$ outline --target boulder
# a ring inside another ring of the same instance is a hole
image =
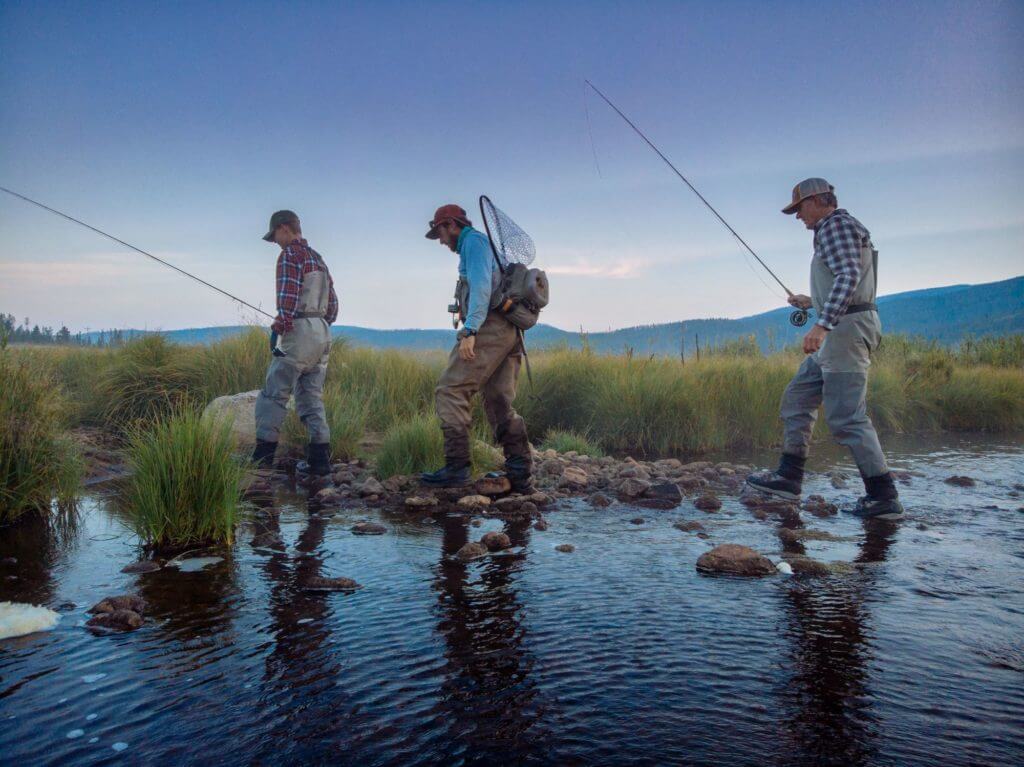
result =
[[[482,508],[491,505],[491,500],[486,496],[473,494],[465,496],[459,499],[457,505],[461,508],[468,509]]]
[[[124,632],[136,630],[142,626],[144,622],[142,615],[135,611],[128,609],[114,609],[116,610],[99,612],[86,622],[86,626],[93,630],[98,630],[102,632]]]
[[[386,490],[382,484],[375,477],[370,477],[361,483],[355,485],[353,489],[362,497],[366,497],[374,495],[381,495],[385,494]]]
[[[531,501],[523,501],[519,509],[521,513],[529,517],[539,517],[540,513],[536,504]]]
[[[555,550],[564,553],[571,553],[575,551],[575,547],[571,544],[560,544],[555,547]]]
[[[511,490],[511,484],[509,479],[505,476],[491,477],[485,476],[477,480],[474,485],[474,489],[477,494],[487,496],[495,496],[507,493]]]
[[[405,499],[404,503],[407,507],[414,508],[425,508],[437,506],[439,502],[437,498],[432,496],[413,496]]]
[[[736,544],[722,544],[700,555],[695,566],[699,572],[725,574],[743,576],[763,576],[773,574],[777,572],[775,565],[770,560],[749,547]]]
[[[697,498],[694,502],[694,506],[699,509],[704,511],[711,512],[721,509],[722,503],[718,497],[712,494],[708,493]]]
[[[351,533],[358,535],[380,535],[387,532],[387,528],[379,523],[367,522],[358,522],[351,529]]]
[[[341,469],[333,474],[333,481],[337,484],[350,484],[356,480],[356,475],[346,469]]]
[[[305,578],[300,587],[303,591],[353,591],[361,588],[361,585],[352,579],[343,577],[336,577],[332,578],[316,576]]]
[[[682,494],[679,487],[675,484],[666,482],[651,485],[644,493],[645,498],[672,504],[677,506],[682,500]]]
[[[591,495],[588,500],[591,505],[598,508],[604,508],[610,506],[613,500],[603,493],[598,492]]]
[[[204,415],[211,416],[219,420],[228,419],[232,421],[232,434],[238,447],[244,449],[252,449],[256,442],[255,406],[260,390],[253,390],[219,397],[210,402],[204,410]],[[293,402],[289,401],[289,406],[294,407]]]
[[[618,484],[616,489],[619,493],[627,498],[637,498],[643,495],[652,486],[649,482],[642,479],[629,477],[623,480]]]
[[[683,474],[676,478],[675,482],[680,489],[687,492],[692,492],[707,486],[708,482],[704,479],[691,474]]]
[[[143,560],[128,565],[121,569],[121,573],[147,573],[159,570],[161,569],[161,565],[157,562],[150,560]]]
[[[134,595],[119,595],[105,598],[90,608],[88,612],[92,614],[107,613],[111,613],[120,610],[128,610],[143,615],[147,607],[147,601],[141,597]]]
[[[584,469],[574,466],[566,466],[562,471],[561,477],[558,482],[558,487],[574,490],[581,490],[587,487],[590,481],[589,475]]]
[[[623,479],[632,478],[646,480],[650,480],[650,474],[643,467],[636,464],[625,464],[618,472],[618,477]]]
[[[484,534],[479,542],[490,551],[498,551],[510,548],[512,544],[508,535],[502,532],[493,531]]]
[[[462,546],[455,555],[460,561],[469,561],[483,556],[488,553],[488,549],[483,544],[475,542],[469,542]]]
[[[955,475],[944,480],[945,483],[953,486],[964,487],[973,487],[976,485],[976,481],[972,478],[968,476]]]

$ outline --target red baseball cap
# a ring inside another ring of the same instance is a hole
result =
[[[453,220],[465,226],[471,226],[471,222],[467,217],[466,211],[461,207],[455,204],[446,204],[438,208],[435,213],[433,218],[429,223],[430,228],[425,237],[429,239],[438,239],[437,227],[444,222]]]

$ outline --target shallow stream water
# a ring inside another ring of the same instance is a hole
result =
[[[1024,449],[1015,442],[946,437],[941,445],[888,440],[893,466],[914,474],[900,489],[909,513],[903,521],[866,524],[844,515],[820,519],[804,514],[804,524],[843,539],[803,543],[809,556],[855,564],[851,572],[816,578],[780,575],[759,579],[708,577],[695,572],[696,557],[718,542],[747,543],[778,562],[783,552],[773,521],[759,521],[732,496],[718,513],[699,512],[690,501],[668,512],[615,504],[602,510],[576,499],[546,511],[548,531],[486,518],[474,528],[467,517],[416,515],[357,508],[311,517],[300,494],[281,494],[278,515],[256,514],[240,528],[238,544],[224,559],[196,572],[120,573],[140,555],[137,541],[100,493],[87,498],[78,528],[58,543],[25,528],[1,531],[0,571],[0,598],[66,608],[56,630],[0,642],[0,764],[477,764],[1024,764],[1024,491]],[[132,634],[96,637],[83,628],[87,608],[109,594],[138,593],[150,603],[146,625]],[[505,529],[516,548],[466,565],[450,559],[463,543],[493,529]],[[354,593],[309,593],[297,587],[310,574],[354,577],[363,587]],[[849,502],[858,488],[835,490],[823,474],[815,474],[805,490]],[[841,453],[822,447],[811,468],[855,472]],[[351,525],[368,518],[389,528],[383,536],[353,536]],[[710,534],[706,540],[672,527],[679,520],[700,520]],[[941,481],[954,473],[977,479],[974,488],[951,487]],[[284,548],[253,546],[279,533]],[[767,455],[728,457],[768,464]],[[573,554],[554,550],[562,542],[576,545]]]

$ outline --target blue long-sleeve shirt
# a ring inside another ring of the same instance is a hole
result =
[[[484,234],[467,225],[462,229],[457,242],[456,249],[459,254],[459,275],[469,282],[469,305],[466,311],[465,328],[474,331],[479,331],[489,311],[492,294],[497,287],[500,277],[488,239]]]

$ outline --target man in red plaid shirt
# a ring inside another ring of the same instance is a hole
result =
[[[294,392],[297,413],[309,432],[306,467],[311,474],[325,475],[330,473],[330,434],[322,398],[323,387],[331,343],[330,326],[338,316],[338,300],[329,271],[323,259],[302,237],[300,221],[295,213],[285,210],[273,214],[268,232],[263,239],[281,246],[276,271],[277,314],[272,324],[271,347],[273,358],[255,408],[257,445],[252,459],[261,467],[268,468],[272,465],[288,400]]]

